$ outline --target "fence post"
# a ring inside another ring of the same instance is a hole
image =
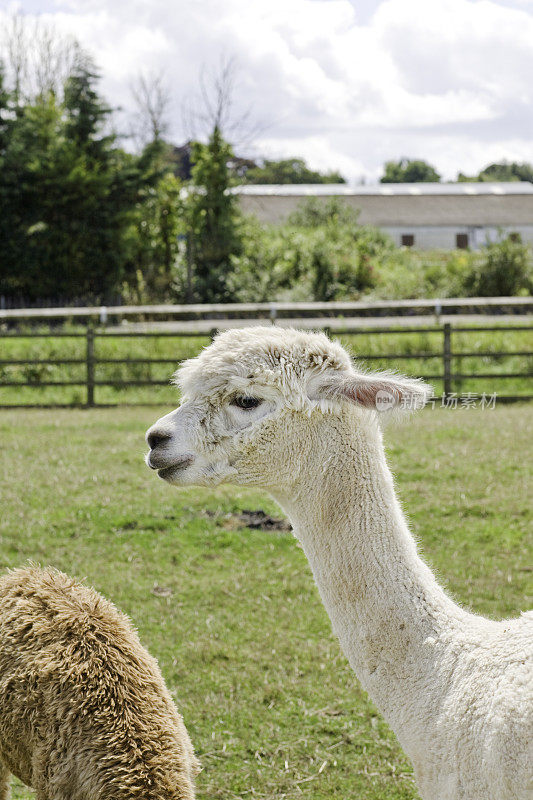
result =
[[[213,341],[216,336],[218,332],[217,328],[212,328],[209,334],[211,342],[213,342]]]
[[[451,332],[451,323],[444,323],[443,328],[443,394],[445,398],[450,397],[452,390],[452,373],[451,369],[452,365]]]
[[[193,297],[193,280],[194,262],[195,258],[194,253],[194,239],[191,231],[188,231],[185,237],[186,263],[186,303],[188,304],[192,303]]]
[[[90,320],[86,330],[86,377],[87,399],[86,404],[88,408],[94,407],[95,404],[94,399],[94,328],[92,322]]]

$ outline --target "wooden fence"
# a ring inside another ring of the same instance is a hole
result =
[[[370,301],[290,302],[281,302],[190,304],[175,305],[99,306],[85,307],[0,309],[0,323],[78,320],[83,323],[91,320],[104,325],[110,322],[139,319],[148,320],[182,320],[205,321],[221,319],[275,319],[335,318],[418,317],[435,318],[439,323],[441,316],[512,315],[529,315],[533,313],[533,297],[473,297],[469,298],[448,298]]]
[[[85,331],[69,332],[52,330],[44,332],[17,331],[0,333],[0,406],[4,408],[68,405],[72,403],[6,403],[2,401],[1,389],[5,387],[16,387],[35,390],[44,387],[83,387],[86,407],[109,404],[96,402],[95,391],[98,387],[111,387],[167,386],[170,381],[146,379],[124,380],[116,377],[107,380],[97,379],[97,368],[101,365],[169,365],[169,373],[179,362],[174,358],[102,358],[97,355],[95,344],[97,340],[111,337],[115,339],[166,338],[180,339],[205,337],[206,333],[192,332],[111,332],[107,330],[98,330],[90,324]],[[487,359],[516,356],[533,357],[533,349],[497,351],[456,351],[453,347],[453,334],[471,332],[533,332],[532,324],[488,326],[453,326],[449,323],[439,326],[409,328],[405,327],[379,328],[347,327],[331,331],[325,323],[322,327],[326,333],[336,336],[358,336],[371,334],[376,337],[393,334],[399,336],[416,333],[442,334],[440,349],[429,352],[406,352],[366,353],[357,351],[357,359],[368,362],[379,361],[390,367],[397,368],[399,361],[438,359],[441,366],[440,372],[418,375],[429,381],[439,381],[442,385],[442,398],[449,399],[455,395],[457,382],[467,379],[485,379],[490,392],[497,393],[498,401],[533,400],[533,384],[529,384],[530,392],[504,395],[497,391],[497,381],[504,379],[533,379],[533,372],[526,365],[526,372],[476,372],[454,371],[455,364],[458,359],[476,357]],[[55,358],[21,359],[6,358],[4,341],[20,339],[60,339],[64,337],[84,341],[84,358]],[[1,376],[6,367],[29,366],[43,367],[43,365],[83,367],[84,379],[53,380],[4,380]],[[216,328],[210,331],[210,337],[215,336]]]

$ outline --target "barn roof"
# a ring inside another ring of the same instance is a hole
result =
[[[371,185],[349,186],[345,184],[245,184],[234,187],[231,191],[239,195],[260,196],[295,196],[299,197],[312,196],[402,196],[434,196],[451,195],[455,196],[484,195],[533,195],[533,183],[522,181],[514,182],[475,182],[453,183],[391,183]]]

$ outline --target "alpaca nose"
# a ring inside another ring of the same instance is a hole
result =
[[[166,442],[171,438],[171,434],[163,431],[153,430],[155,431],[149,431],[147,435],[147,442],[149,446],[152,450],[160,446]]]

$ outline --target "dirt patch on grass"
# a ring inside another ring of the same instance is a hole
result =
[[[252,510],[244,509],[240,512],[222,514],[219,512],[208,510],[205,511],[206,516],[213,518],[225,529],[230,530],[236,530],[245,528],[269,531],[290,531],[293,529],[287,519],[273,517],[260,510]]]

